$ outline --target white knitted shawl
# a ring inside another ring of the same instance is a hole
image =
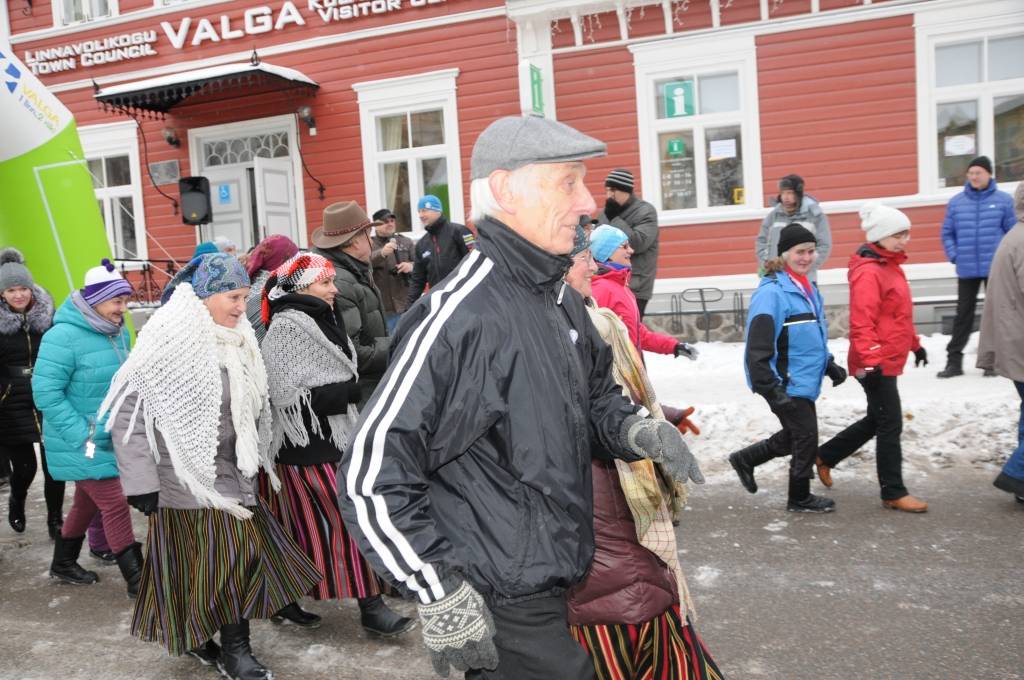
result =
[[[252,327],[243,316],[234,330],[216,324],[207,309],[188,283],[181,283],[167,303],[158,310],[140,332],[136,346],[115,376],[98,414],[111,413],[105,428],[109,431],[127,396],[133,393],[139,395],[124,441],[132,432],[141,407],[150,448],[158,462],[160,457],[156,432],[162,436],[177,477],[202,505],[224,510],[243,520],[252,515],[237,499],[226,498],[215,490],[217,449],[222,397],[221,367],[228,373],[231,418],[236,437],[235,450],[238,469],[249,479],[263,466],[276,490],[280,486],[265,448],[271,433],[271,416],[266,374]]]
[[[327,438],[340,450],[344,450],[357,418],[357,409],[349,403],[347,412],[326,417],[329,433],[324,433],[318,415],[313,411],[311,403],[311,388],[358,379],[356,363],[334,343],[328,339],[309,315],[294,309],[284,309],[275,313],[261,347],[262,355],[266,367],[270,397],[273,409],[273,430],[270,448],[271,455],[276,456],[286,439],[295,446],[307,446],[311,439],[301,416],[304,408],[309,412],[313,432],[320,437]],[[353,343],[346,337],[350,356],[355,356]]]

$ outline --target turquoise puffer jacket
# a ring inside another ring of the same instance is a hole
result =
[[[69,481],[118,477],[117,463],[110,436],[104,429],[102,422],[95,423],[95,415],[109,388],[112,378],[128,354],[130,338],[127,330],[123,328],[119,336],[110,337],[95,330],[69,297],[55,314],[53,327],[43,336],[32,380],[32,393],[37,409],[43,413],[43,438],[46,448],[48,470],[56,480]],[[86,456],[86,445],[91,431],[96,450],[91,458]]]

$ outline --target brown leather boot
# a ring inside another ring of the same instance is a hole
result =
[[[825,464],[821,458],[817,456],[816,463],[817,474],[822,484],[828,488],[832,488],[833,484],[831,476],[831,467]]]
[[[923,513],[927,511],[929,505],[924,501],[909,495],[893,500],[883,500],[883,506],[890,509],[913,513]]]

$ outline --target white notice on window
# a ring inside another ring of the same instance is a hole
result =
[[[967,155],[973,155],[976,153],[975,148],[975,134],[967,134],[965,135],[953,135],[944,137],[944,154],[946,157]]]
[[[736,138],[729,138],[731,139],[715,140],[710,141],[709,160],[716,160],[727,159],[736,157]]]

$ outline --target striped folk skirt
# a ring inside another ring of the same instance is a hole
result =
[[[212,638],[221,626],[245,619],[269,618],[286,605],[297,600],[320,580],[321,575],[261,502],[249,520],[240,520],[223,511],[211,509],[161,509],[150,517],[147,553],[130,632],[144,641],[162,641],[171,655],[180,655]]]
[[[268,507],[284,529],[325,577],[307,593],[316,600],[370,597],[391,590],[382,582],[359,551],[356,543],[345,527],[339,510],[335,467],[333,463],[322,463],[305,466],[277,464],[276,473],[281,482],[281,490],[274,493],[265,474],[259,476],[260,495],[266,500]]]
[[[623,624],[570,626],[570,633],[586,650],[594,662],[597,680],[722,680],[723,676],[692,625],[681,620],[678,603],[655,619],[641,624]]]

